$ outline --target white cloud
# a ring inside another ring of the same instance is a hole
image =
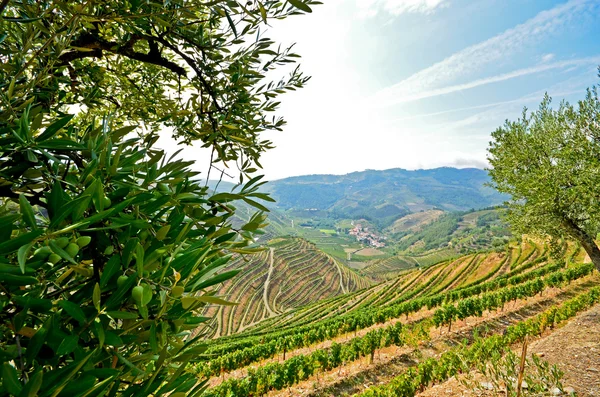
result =
[[[543,11],[524,23],[508,30],[483,42],[468,47],[433,65],[418,72],[398,83],[382,90],[375,95],[375,101],[383,105],[409,101],[448,93],[470,88],[491,82],[500,81],[544,70],[542,66],[523,69],[497,76],[457,84],[457,80],[465,77],[469,77],[488,66],[501,62],[522,49],[526,46],[540,42],[582,16],[600,12],[600,3],[595,0],[572,0],[549,10]]]
[[[546,54],[541,57],[541,61],[544,62],[548,62],[552,61],[555,57],[555,54],[551,53],[547,53],[549,54]]]
[[[551,63],[542,64],[531,67],[519,69],[511,72],[475,80],[465,83],[428,90],[424,90],[407,95],[399,95],[389,94],[385,97],[380,96],[379,101],[375,101],[380,105],[383,104],[387,106],[435,96],[443,95],[476,87],[488,84],[500,82],[515,78],[538,73],[554,69],[560,69],[590,65],[597,65],[600,61],[600,56],[588,57],[579,59],[562,61]]]
[[[356,0],[356,5],[359,11],[360,16],[365,17],[373,17],[382,11],[396,16],[405,13],[430,13],[447,4],[447,0]]]
[[[450,161],[448,165],[453,167],[460,168],[478,168],[483,169],[489,166],[489,163],[486,161],[478,158],[470,157],[458,157],[451,161]]]
[[[263,155],[261,162],[269,179],[313,173],[345,173],[364,169],[411,168],[427,168],[439,166],[484,166],[489,134],[506,119],[518,118],[524,105],[536,107],[543,95],[542,87],[558,99],[560,92],[582,89],[595,81],[594,63],[582,74],[584,58],[596,53],[589,44],[584,52],[574,48],[568,52],[574,58],[566,58],[561,48],[573,39],[568,30],[580,30],[584,22],[600,16],[600,12],[586,16],[593,7],[590,1],[575,1],[540,14],[524,24],[500,34],[497,39],[475,36],[480,43],[457,53],[455,58],[439,55],[440,65],[401,86],[413,96],[436,90],[439,97],[430,101],[419,101],[392,108],[372,108],[367,104],[374,98],[367,98],[384,82],[409,76],[393,77],[401,69],[394,66],[401,62],[409,68],[414,60],[423,56],[423,47],[407,45],[407,50],[397,57],[381,56],[392,52],[396,40],[401,45],[417,40],[431,30],[426,24],[415,24],[416,35],[383,36],[392,29],[379,29],[385,21],[397,19],[390,11],[393,2],[384,0],[327,0],[310,15],[274,23],[270,33],[278,42],[287,43],[298,42],[296,49],[302,56],[302,69],[313,77],[306,88],[283,96],[280,113],[289,123],[282,133],[265,133],[263,138],[273,140],[277,147]],[[451,0],[447,0],[433,8],[401,8],[405,20],[422,19],[424,14],[436,13],[427,17],[444,26],[443,9]],[[523,85],[514,91],[503,90],[504,84],[520,75],[538,77],[542,64],[545,69],[543,83],[538,84],[536,78],[521,78]],[[582,81],[572,87],[548,88],[548,81],[557,82],[570,78],[568,68],[573,68]],[[356,21],[357,3],[366,11],[370,10],[378,18]],[[441,96],[448,91],[467,90],[473,86],[482,86],[462,98],[460,94]],[[398,91],[390,91],[390,97],[377,96],[377,100],[396,99]],[[542,55],[556,52],[556,58],[542,62]],[[455,1],[448,13],[463,12]],[[539,43],[544,52],[530,52]],[[444,48],[447,40],[440,37],[439,48]],[[525,98],[512,98],[536,91]],[[478,19],[476,13],[465,24]],[[455,27],[447,26],[450,33]],[[504,2],[490,2],[500,5]]]
[[[510,101],[503,101],[481,106],[489,107],[490,109],[480,112],[472,114],[462,119],[450,122],[444,122],[438,125],[430,126],[437,132],[443,134],[459,134],[468,130],[468,129],[480,135],[482,139],[488,139],[487,133],[501,125],[503,120],[511,119],[515,119],[520,116],[524,106],[535,109],[543,98],[544,94],[548,93],[553,99],[555,103],[559,103],[563,98],[577,94],[583,94],[588,83],[584,75],[554,85],[545,90],[539,90]]]
[[[418,119],[431,118],[432,116],[436,116],[481,109],[494,108],[505,105],[516,105],[522,106],[530,102],[541,102],[545,91],[537,91],[533,93],[516,99],[496,102],[478,105],[456,108],[434,112],[422,113],[408,116],[394,119],[387,122],[387,124],[393,124],[406,121]],[[585,92],[585,90],[581,88],[582,89],[572,89],[565,91],[552,92],[552,96],[561,97],[572,94]],[[449,125],[447,122],[438,127],[445,128]],[[464,125],[465,123],[461,121],[460,125]]]

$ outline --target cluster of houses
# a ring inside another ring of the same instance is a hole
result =
[[[361,224],[356,224],[349,232],[349,234],[354,236],[362,243],[376,248],[380,248],[385,247],[385,237],[377,235],[377,234],[369,230],[368,226],[363,228]]]

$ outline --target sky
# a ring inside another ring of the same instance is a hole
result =
[[[600,62],[600,0],[322,0],[325,4],[313,7],[313,14],[288,18],[271,26],[266,35],[284,44],[296,43],[295,49],[301,56],[302,71],[313,77],[304,89],[280,96],[282,103],[279,112],[288,122],[283,132],[267,132],[264,137],[273,141],[277,147],[262,156],[263,173],[271,180],[290,176],[312,174],[341,174],[368,169],[458,167],[487,167],[486,154],[491,132],[503,124],[505,120],[518,118],[525,107],[535,109],[547,91],[557,105],[563,98],[573,103],[585,95],[585,89],[599,82],[598,69]]]

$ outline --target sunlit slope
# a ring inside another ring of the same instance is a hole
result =
[[[469,335],[502,335],[504,347],[508,348],[522,335],[538,335],[600,301],[598,277],[592,265],[579,247],[573,244],[563,245],[563,250],[551,259],[544,242],[525,239],[520,243],[514,243],[503,251],[475,253],[444,261],[426,268],[408,270],[396,278],[355,292],[326,299],[281,315],[269,318],[240,333],[212,341],[207,351],[211,361],[194,367],[200,378],[209,379],[209,388],[204,396],[253,395],[285,396],[296,395],[353,395],[369,388],[393,391],[373,394],[368,391],[364,396],[413,395],[401,393],[417,379],[421,390],[430,386],[431,366],[436,365],[441,354],[469,353],[476,340]],[[489,353],[464,360],[446,360],[441,365],[466,364],[457,370],[470,371],[479,358],[488,359]],[[362,381],[376,374],[376,384]],[[465,346],[456,346],[456,341],[465,339]],[[423,373],[423,378],[415,378],[414,372]],[[448,376],[440,376],[439,380],[445,380]]]
[[[433,210],[422,211],[409,214],[394,221],[393,224],[386,228],[386,232],[393,234],[395,233],[412,232],[417,232],[423,229],[427,225],[434,221],[444,214],[444,211],[437,209],[431,209]]]
[[[285,315],[271,318],[246,330],[243,334],[263,333],[275,329],[281,330],[305,325],[371,307],[385,307],[416,298],[438,294],[472,286],[503,276],[511,276],[539,268],[553,261],[549,256],[547,245],[524,238],[522,243],[516,243],[499,252],[487,252],[465,255],[443,261],[427,267],[411,268],[402,271],[394,278],[358,291],[325,300],[291,311]],[[566,260],[583,261],[585,256],[579,247],[569,247],[565,256]]]
[[[321,251],[312,244],[300,238],[279,238],[270,242],[264,251],[257,254],[237,258],[228,266],[227,270],[242,269],[237,276],[223,284],[217,294],[239,304],[235,306],[222,306],[208,308],[203,314],[213,318],[210,328],[210,336],[221,336],[239,332],[265,319],[288,311],[292,309],[367,287],[370,283],[366,279]]]
[[[457,252],[448,248],[445,248],[437,250],[433,250],[421,255],[409,255],[411,256],[400,255],[371,261],[366,267],[360,270],[360,273],[371,279],[379,282],[394,279],[400,274],[406,271],[421,267],[422,268],[459,256]]]
[[[403,218],[398,220],[394,232],[390,237],[389,241],[395,242],[394,246],[398,252],[410,256],[444,248],[451,248],[456,252],[464,253],[489,249],[490,247],[501,248],[511,239],[510,229],[503,219],[504,209],[499,207],[466,212],[456,212],[439,214],[436,218],[426,223],[418,224],[418,228],[410,227],[410,222],[401,223]],[[420,219],[426,217],[427,213],[420,213]],[[392,229],[387,229],[390,233]]]

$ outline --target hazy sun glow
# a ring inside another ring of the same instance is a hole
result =
[[[289,19],[268,28],[267,35],[285,44],[295,43],[305,72],[314,76],[305,89],[283,96],[280,112],[289,122],[283,133],[269,133],[264,136],[274,141],[277,147],[262,157],[264,172],[269,179],[313,173],[344,173],[366,169],[407,168],[486,166],[486,154],[490,133],[507,119],[516,119],[525,107],[536,107],[546,91],[558,101],[564,98],[572,101],[582,97],[585,88],[597,83],[597,69],[600,61],[600,2],[593,0],[526,2],[514,0],[327,0],[324,5],[316,6],[311,15]],[[201,151],[189,150],[185,156],[196,159],[207,157]]]

